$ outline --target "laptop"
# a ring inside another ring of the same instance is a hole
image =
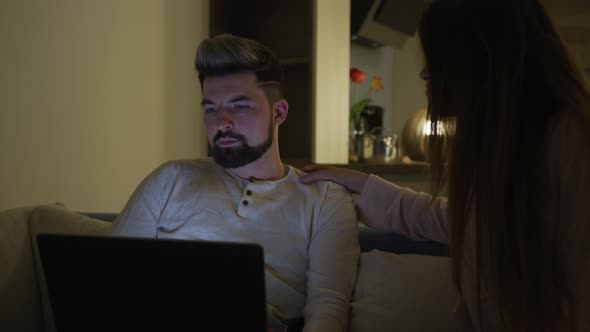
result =
[[[37,237],[41,260],[57,332],[108,331],[266,331],[266,313],[263,250],[260,245],[241,243],[117,237],[41,234]]]

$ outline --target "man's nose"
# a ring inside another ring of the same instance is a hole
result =
[[[223,130],[227,130],[233,128],[235,125],[233,118],[231,115],[230,111],[225,107],[220,107],[217,115],[217,125],[219,129]]]

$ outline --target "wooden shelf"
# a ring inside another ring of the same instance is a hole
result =
[[[398,174],[421,175],[428,175],[429,169],[428,163],[424,162],[412,161],[413,162],[377,163],[360,163],[338,164],[327,164],[331,166],[347,168],[373,174]],[[294,167],[299,168],[303,167],[304,165],[311,164],[311,161],[304,159],[285,158],[284,162]]]
[[[411,163],[385,163],[381,164],[375,163],[356,163],[344,165],[341,166],[348,168],[361,171],[366,173],[379,174],[410,174],[421,175],[419,174],[427,175],[429,167],[427,163],[421,162],[415,162]]]

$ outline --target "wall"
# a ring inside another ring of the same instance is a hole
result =
[[[394,111],[393,106],[393,90],[394,74],[393,67],[394,51],[393,47],[387,45],[377,48],[369,48],[352,42],[350,50],[350,59],[351,67],[355,67],[366,73],[366,81],[359,85],[351,82],[350,84],[351,106],[352,103],[365,97],[370,86],[370,82],[374,76],[381,77],[384,88],[382,91],[368,93],[368,96],[372,99],[371,104],[381,105],[384,109],[383,120],[384,127],[391,129],[393,124],[392,115]],[[355,96],[355,89],[358,89],[358,99],[354,100]]]
[[[313,32],[313,98],[313,134],[312,163],[323,163],[346,164],[348,160],[348,143],[349,125],[348,114],[349,106],[347,96],[349,92],[348,87],[348,69],[350,65],[350,0],[313,0],[314,11]]]
[[[393,82],[392,86],[393,96],[392,128],[401,138],[401,133],[406,120],[414,112],[427,106],[427,99],[425,93],[426,83],[418,77],[423,65],[423,58],[418,38],[415,36],[406,40],[402,49],[395,49],[393,60]]]
[[[200,156],[206,154],[204,133],[199,120],[200,93],[192,64],[195,47],[208,31],[208,1],[170,0],[2,0],[0,12],[0,71],[0,156],[0,209],[57,202],[65,203],[71,210],[119,212],[134,188],[150,171],[165,160]]]

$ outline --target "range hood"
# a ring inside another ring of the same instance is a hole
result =
[[[402,48],[406,40],[411,37],[416,33],[420,16],[424,2],[423,0],[351,0],[351,40],[356,43],[371,47],[379,47],[384,45],[388,45],[398,48]]]

